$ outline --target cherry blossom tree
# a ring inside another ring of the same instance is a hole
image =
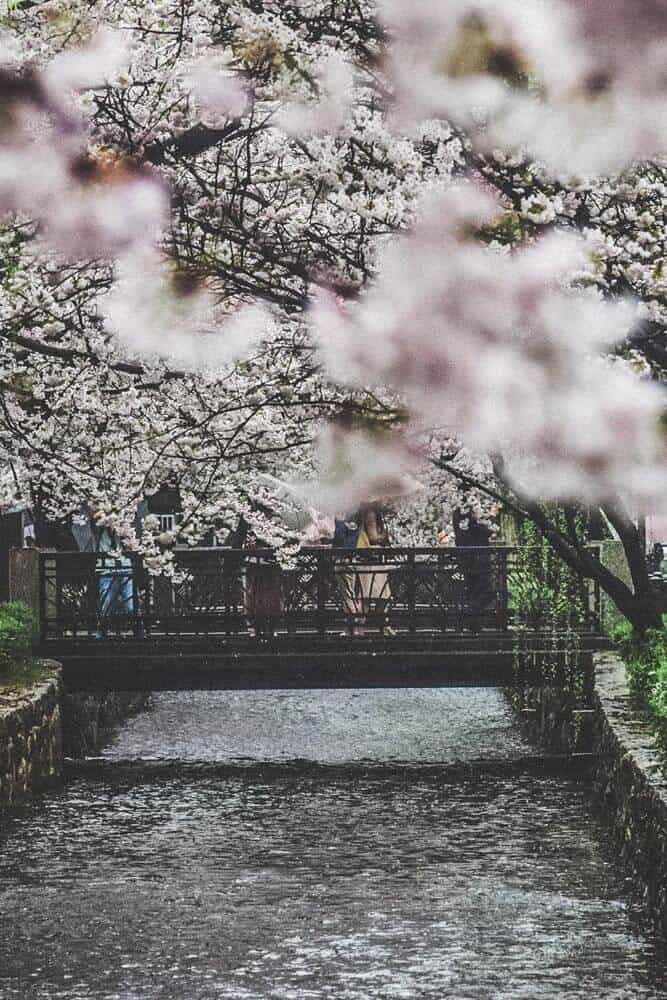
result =
[[[0,297],[3,495],[32,496],[54,517],[89,506],[163,568],[165,544],[133,533],[135,502],[175,471],[184,497],[184,532],[194,539],[206,527],[250,511],[262,536],[287,548],[297,542],[279,482],[298,486],[306,503],[341,504],[363,489],[392,491],[391,470],[411,466],[423,480],[430,462],[442,507],[435,510],[422,492],[399,520],[413,539],[460,502],[456,484],[476,489],[474,504],[509,503],[536,519],[566,561],[599,581],[636,625],[657,622],[662,598],[652,589],[631,512],[658,507],[665,493],[662,377],[665,363],[664,210],[664,12],[660,3],[642,0],[643,16],[627,18],[627,5],[564,0],[455,0],[447,4],[393,0],[241,0],[223,5],[206,0],[60,2],[18,3],[6,16],[0,71],[5,110],[0,121],[0,207],[5,213]],[[544,518],[543,499],[603,506],[626,546],[635,589],[624,587]],[[367,462],[338,461],[327,422],[341,428],[348,417],[348,442]]]

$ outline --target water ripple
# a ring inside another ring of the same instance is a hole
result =
[[[427,766],[430,760],[473,760],[483,753],[508,759],[527,750],[499,697],[488,692],[362,692],[290,692],[282,702],[266,691],[246,700],[240,694],[160,695],[151,712],[126,725],[100,765],[73,774],[64,790],[22,809],[0,833],[0,997],[4,1000],[379,1000],[657,1000],[667,995],[655,947],[639,931],[627,905],[623,874],[602,844],[585,783],[573,777]],[[221,766],[122,766],[120,760],[140,758],[148,749],[157,761],[179,756]],[[360,760],[413,760],[412,768],[358,766]],[[237,755],[260,762],[244,768],[232,764]],[[301,756],[302,767],[284,763]]]

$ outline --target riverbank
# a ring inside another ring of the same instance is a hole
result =
[[[61,666],[55,661],[33,661],[0,688],[0,805],[11,805],[56,785],[61,780],[64,757],[81,757],[98,752],[119,725],[144,708],[148,701],[148,695],[137,693],[111,692],[103,695],[71,694],[63,691]]]
[[[593,772],[593,786],[597,803],[603,810],[619,855],[632,871],[635,890],[647,914],[660,934],[667,939],[667,782],[664,769],[664,755],[650,720],[639,708],[630,691],[623,662],[615,654],[599,654],[596,658],[595,714],[593,718],[593,745],[599,756]]]
[[[633,695],[627,677],[626,666],[616,653],[599,653],[594,656],[595,688],[591,704],[584,708],[571,696],[557,689],[528,689],[521,698],[517,692],[510,693],[510,700],[521,721],[525,735],[554,751],[565,753],[591,752],[595,755],[591,770],[593,797],[596,807],[603,816],[616,850],[631,873],[635,897],[658,933],[667,939],[667,780],[665,776],[665,756],[648,713],[644,712]]]
[[[64,755],[67,757],[80,758],[98,753],[109,740],[119,726],[145,709],[149,703],[150,695],[142,692],[111,692],[102,695],[86,693],[64,693],[62,701],[63,736]]]
[[[0,693],[0,805],[14,803],[53,785],[61,779],[63,763],[62,684],[60,667],[54,661],[41,662],[36,674],[39,678],[25,686],[19,684],[5,685]]]

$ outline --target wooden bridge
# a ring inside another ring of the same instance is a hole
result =
[[[66,685],[72,689],[155,690],[213,688],[376,686],[501,686],[541,682],[539,664],[549,661],[552,683],[572,683],[574,664],[602,645],[599,590],[588,582],[573,580],[573,627],[555,635],[544,608],[531,601],[523,550],[493,546],[481,548],[383,548],[349,551],[320,547],[301,549],[292,568],[281,569],[271,549],[192,548],[175,550],[173,577],[152,577],[140,556],[40,551],[39,556],[40,653],[63,662]],[[517,647],[530,650],[530,677],[517,662]]]

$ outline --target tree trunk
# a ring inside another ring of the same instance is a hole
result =
[[[621,539],[632,579],[632,588],[601,563],[572,530],[565,534],[552,522],[539,503],[516,494],[504,476],[504,463],[501,456],[493,456],[494,473],[505,490],[502,494],[451,466],[449,460],[436,463],[445,468],[466,485],[476,488],[511,508],[518,514],[531,520],[541,532],[560,558],[578,574],[597,583],[639,634],[653,628],[663,628],[662,615],[667,612],[667,586],[663,589],[650,579],[646,557],[638,528],[620,506],[605,505],[605,513]]]
[[[644,633],[648,628],[662,628],[662,615],[667,609],[667,593],[650,579],[645,555],[638,530],[631,520],[617,510],[607,511],[610,520],[618,532],[622,542],[633,584],[631,588],[602,564],[583,544],[566,536],[555,527],[538,504],[526,502],[526,512],[563,560],[577,573],[596,582],[639,633]]]

